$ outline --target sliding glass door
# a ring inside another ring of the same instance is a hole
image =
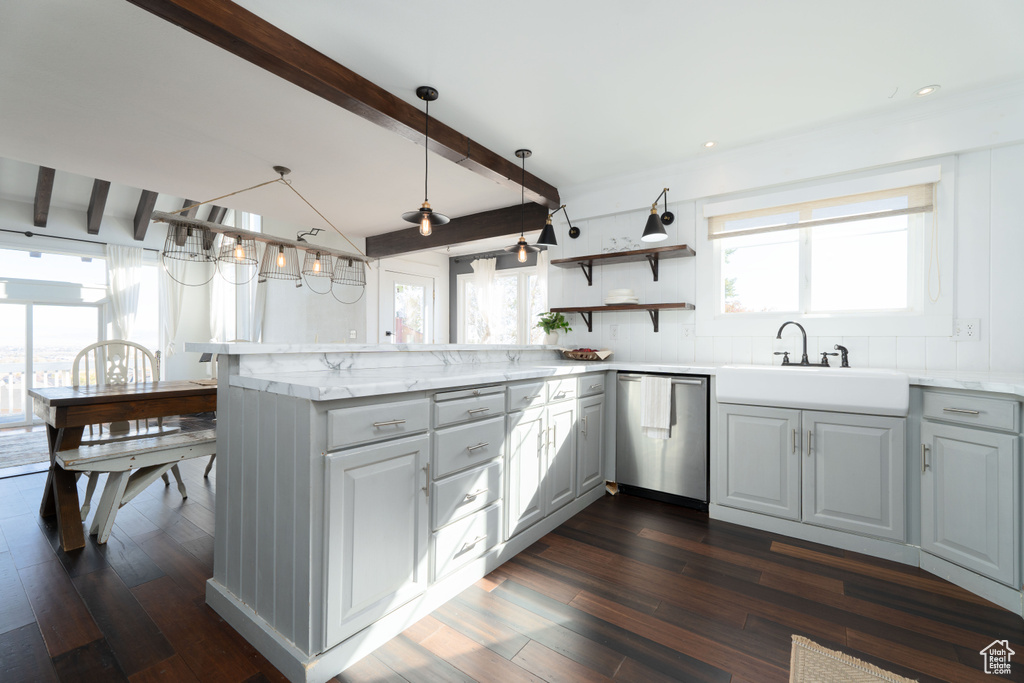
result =
[[[0,303],[0,428],[16,425],[25,424],[30,416],[26,410],[26,384],[28,375],[27,330],[27,308],[26,304]]]
[[[71,373],[73,360],[80,350],[100,340],[102,334],[100,305],[96,304],[65,305],[32,302],[28,303],[0,303],[0,428],[28,425],[32,422],[31,403],[26,390],[33,388],[68,386],[72,384]]]

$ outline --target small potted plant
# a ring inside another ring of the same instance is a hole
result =
[[[544,344],[553,345],[558,344],[558,335],[559,329],[569,333],[572,329],[563,315],[557,312],[548,312],[539,314],[539,322],[536,324],[545,332]]]

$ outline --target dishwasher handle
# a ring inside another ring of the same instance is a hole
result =
[[[703,385],[706,381],[702,379],[692,379],[672,378],[672,385]],[[617,376],[619,381],[638,382],[641,380],[642,375],[624,375],[621,374]]]

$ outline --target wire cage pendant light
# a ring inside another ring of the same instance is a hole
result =
[[[364,262],[348,259],[338,258],[331,276],[332,283],[340,285],[357,286],[364,287],[366,284],[366,276]]]
[[[438,92],[435,88],[428,86],[419,86],[416,91],[417,96],[426,103],[425,116],[425,137],[424,141],[425,159],[424,192],[424,201],[419,210],[402,213],[403,220],[419,225],[419,231],[422,236],[429,236],[432,232],[432,227],[447,224],[450,220],[447,216],[433,211],[430,206],[428,199],[429,160],[429,103],[438,99]]]
[[[252,280],[258,273],[259,253],[256,241],[239,234],[232,235],[224,233],[221,237],[217,258],[218,271],[229,284],[239,285]],[[227,273],[233,273],[233,277]]]
[[[294,247],[276,244],[268,244],[265,250],[259,272],[259,282],[263,282],[269,279],[276,279],[294,281],[296,287],[302,287],[302,280],[299,267],[297,251]]]
[[[521,195],[521,234],[516,244],[510,247],[506,247],[504,251],[516,253],[518,262],[525,263],[528,259],[530,253],[539,252],[540,248],[528,244],[525,238],[525,159],[532,155],[532,151],[528,149],[520,149],[515,151],[515,155],[522,160]]]
[[[213,252],[214,233],[204,228],[197,228],[181,223],[173,222],[169,225],[163,249],[161,253],[162,258],[178,260],[193,263],[209,263],[215,261],[216,257]]]
[[[311,250],[306,251],[301,272],[310,290],[318,294],[325,294],[329,292],[332,283],[334,264],[334,258],[332,255]],[[327,288],[320,291],[313,287],[309,278],[318,279],[327,279]]]

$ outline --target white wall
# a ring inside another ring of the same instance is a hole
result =
[[[558,225],[559,246],[552,249],[552,259],[602,252],[612,238],[638,241],[652,201],[663,186],[672,187],[670,209],[678,216],[663,244],[698,244],[697,233],[707,228],[697,213],[698,201],[724,194],[767,188],[952,154],[955,164],[954,250],[952,272],[943,271],[942,288],[952,298],[953,317],[981,318],[981,336],[978,342],[953,342],[947,333],[931,337],[923,327],[901,336],[866,337],[863,328],[851,326],[830,337],[818,337],[808,321],[809,353],[842,340],[856,366],[920,368],[950,370],[1024,372],[1024,355],[1019,344],[1024,335],[1024,307],[1019,298],[1024,289],[1024,128],[1024,86],[1013,86],[915,107],[911,110],[838,125],[719,154],[714,153],[680,165],[563,190],[563,199],[582,234],[576,241],[568,238],[564,221]],[[774,340],[777,324],[768,325],[759,336],[714,336],[710,326],[698,324],[696,312],[668,311],[660,313],[660,333],[654,334],[646,311],[594,314],[594,332],[588,333],[578,314],[567,344],[613,348],[618,359],[672,362],[771,363],[774,349],[791,350],[796,342],[787,336],[780,342]],[[594,268],[594,287],[588,287],[580,269],[551,268],[550,306],[599,305],[610,288],[633,288],[642,302],[691,302],[698,308],[711,303],[698,295],[698,261],[710,258],[710,251],[698,249],[696,258],[662,261],[659,282],[654,283],[647,263],[620,264]],[[617,339],[612,339],[612,326],[617,326]]]

